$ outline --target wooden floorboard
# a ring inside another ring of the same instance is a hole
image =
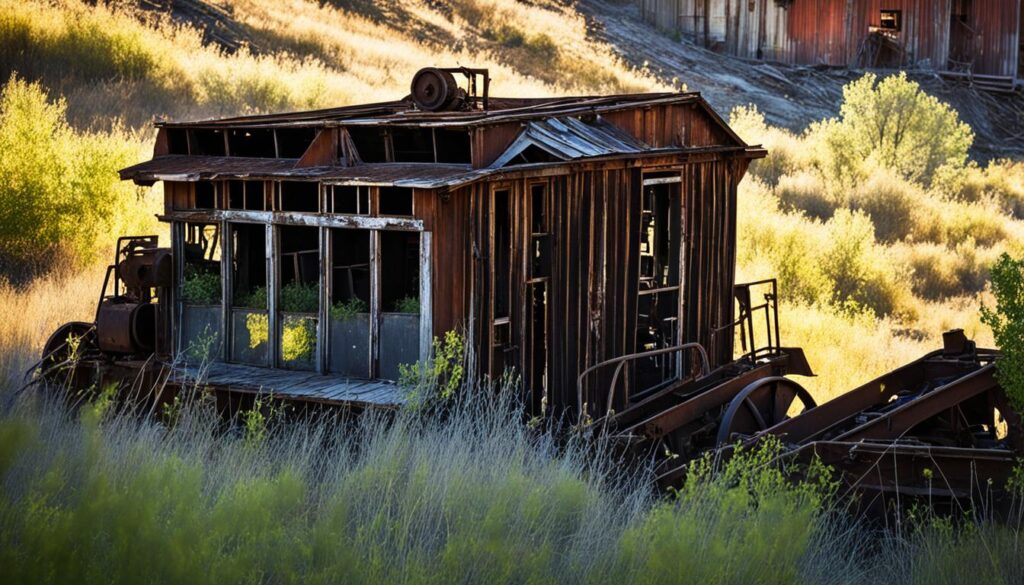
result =
[[[321,402],[343,404],[357,403],[393,407],[404,403],[404,393],[392,382],[360,380],[338,375],[323,375],[312,372],[263,368],[238,364],[214,363],[203,373],[199,368],[180,366],[175,368],[172,378],[177,383],[207,385],[237,392],[275,394],[292,398]]]

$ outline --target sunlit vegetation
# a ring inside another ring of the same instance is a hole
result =
[[[1024,195],[1024,164],[996,160],[982,167],[967,157],[973,134],[949,107],[922,92],[917,84],[900,75],[881,79],[869,74],[846,86],[838,118],[811,124],[800,134],[768,126],[756,108],[737,108],[731,115],[732,126],[750,143],[763,143],[770,155],[751,166],[751,176],[740,186],[739,271],[742,279],[778,277],[784,302],[782,329],[786,342],[806,348],[819,377],[807,384],[824,399],[938,347],[941,332],[958,326],[982,345],[992,346],[991,331],[979,323],[978,308],[988,297],[989,268],[1003,252],[1018,255],[1024,251],[1024,222],[1018,212]]]
[[[371,416],[351,426],[284,421],[269,397],[226,429],[209,405],[191,395],[165,407],[159,420],[116,413],[107,393],[77,412],[47,400],[35,390],[13,396],[48,334],[64,321],[93,319],[104,258],[117,234],[153,230],[160,194],[117,181],[116,170],[149,156],[153,117],[187,118],[334,106],[402,97],[415,70],[425,65],[463,64],[490,68],[498,94],[521,96],[665,90],[665,83],[624,65],[607,46],[594,42],[572,3],[499,0],[348,2],[233,0],[222,3],[236,45],[204,41],[203,30],[129,4],[0,0],[0,269],[46,261],[16,286],[0,277],[0,574],[11,583],[83,582],[266,583],[292,582],[925,583],[1012,583],[1024,570],[1020,526],[927,519],[881,534],[851,521],[835,503],[826,469],[810,483],[791,485],[769,461],[773,447],[736,459],[723,470],[704,466],[675,497],[655,499],[642,466],[633,469],[521,415],[512,401],[492,401],[464,375],[464,339],[453,333],[435,343],[435,361],[402,371],[418,406],[442,399],[448,409],[410,408],[389,424]],[[835,120],[814,121],[801,134],[769,126],[753,107],[734,110],[731,123],[743,137],[770,150],[740,187],[738,281],[778,276],[782,292],[781,325],[784,345],[804,346],[818,377],[804,382],[820,401],[939,347],[941,332],[958,326],[984,346],[995,342],[978,309],[984,302],[1004,348],[1020,335],[1004,316],[1019,309],[999,295],[1016,289],[1009,259],[990,269],[1003,253],[1024,257],[1024,163],[968,160],[971,133],[950,110],[901,77],[867,77],[851,84]],[[302,360],[315,350],[308,319],[298,319],[281,341],[284,360]],[[221,302],[219,276],[185,283],[194,302]],[[314,292],[297,287],[281,293],[283,311],[305,311]],[[268,341],[268,315],[247,314],[251,350]],[[350,320],[366,310],[356,302],[332,306],[331,319]],[[236,307],[267,308],[265,288],[235,300]],[[416,313],[419,299],[409,298],[391,309]],[[208,356],[218,340],[212,334],[198,353]]]

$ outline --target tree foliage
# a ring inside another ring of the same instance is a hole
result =
[[[942,167],[961,167],[965,164],[973,138],[973,132],[949,105],[923,92],[918,84],[902,73],[879,80],[875,74],[869,73],[844,87],[840,116],[812,125],[810,132],[820,143],[819,167],[831,178],[846,186],[852,185],[870,169],[878,166],[892,170],[906,180],[929,184],[934,174]]]
[[[1006,392],[1014,408],[1019,411],[1024,411],[1024,259],[1015,259],[1004,253],[991,269],[992,290],[996,298],[996,308],[982,307],[982,322],[992,328],[995,340],[1002,353],[996,364],[997,372],[996,377]]]
[[[58,249],[84,260],[90,260],[113,241],[119,231],[138,228],[145,216],[132,209],[138,195],[132,186],[119,180],[117,171],[137,161],[141,142],[136,135],[117,129],[109,133],[76,132],[66,121],[66,102],[62,99],[50,102],[39,84],[27,82],[12,75],[0,93],[0,179],[0,248],[6,261],[16,264],[38,263]]]

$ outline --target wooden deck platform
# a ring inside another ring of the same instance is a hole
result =
[[[179,366],[174,369],[170,382],[177,384],[186,385],[198,382],[226,391],[253,394],[260,393],[278,396],[284,399],[327,404],[383,408],[395,408],[405,403],[405,392],[395,383],[378,380],[362,380],[338,375],[265,368],[236,364],[212,363],[203,370],[193,366]]]

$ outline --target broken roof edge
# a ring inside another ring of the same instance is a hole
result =
[[[254,127],[267,128],[312,125],[326,127],[341,125],[416,125],[425,127],[442,126],[480,126],[546,115],[565,115],[576,112],[598,111],[612,111],[662,103],[704,101],[699,92],[652,92],[631,94],[615,94],[604,96],[582,96],[551,98],[490,98],[493,100],[523,103],[514,107],[484,110],[429,112],[413,109],[411,102],[402,100],[278,114],[266,114],[179,122],[159,121],[154,125],[158,128],[215,129],[227,127]]]
[[[366,163],[349,167],[321,166],[294,168],[297,159],[260,159],[237,157],[174,155],[162,155],[118,171],[122,180],[131,180],[138,184],[151,184],[157,181],[171,181],[194,182],[204,180],[282,180],[315,181],[333,185],[390,186],[429,189],[449,189],[461,187],[495,175],[524,174],[563,167],[566,174],[575,166],[621,161],[642,160],[660,157],[678,157],[683,164],[688,156],[705,154],[726,153],[742,154],[745,159],[763,158],[768,152],[759,147],[728,145],[707,147],[673,147],[645,150],[634,153],[621,153],[582,157],[561,161],[472,169],[469,165],[424,163]]]

